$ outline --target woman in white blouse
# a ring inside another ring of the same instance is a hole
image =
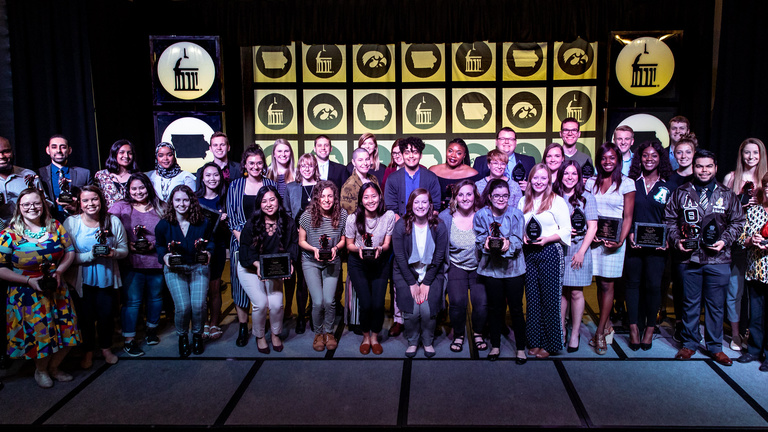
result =
[[[526,266],[526,286],[525,290],[527,306],[526,334],[530,348],[529,354],[538,358],[546,358],[552,353],[560,351],[563,346],[563,336],[560,324],[560,303],[564,272],[564,258],[563,245],[570,244],[571,231],[570,212],[564,199],[552,191],[552,174],[544,163],[539,163],[533,167],[529,174],[528,182],[529,186],[517,207],[523,212],[526,224],[523,249]]]
[[[196,189],[196,180],[193,174],[182,170],[177,162],[175,148],[172,143],[162,142],[156,145],[155,156],[155,170],[148,172],[147,174],[152,183],[157,195],[162,201],[167,202],[171,191],[177,186],[183,184],[189,187],[194,192]]]

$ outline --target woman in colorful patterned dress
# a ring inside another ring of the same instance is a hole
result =
[[[52,218],[41,191],[29,187],[20,193],[14,215],[9,225],[0,236],[0,257],[5,264],[0,270],[0,278],[9,281],[7,311],[8,353],[11,358],[34,359],[36,367],[35,380],[41,388],[53,387],[53,379],[62,382],[71,381],[74,377],[58,369],[71,347],[80,343],[81,339],[71,298],[62,275],[74,261],[74,250],[70,237],[60,223]],[[57,287],[51,291],[45,290],[41,283],[43,276],[40,265],[50,262],[55,270],[51,275]]]

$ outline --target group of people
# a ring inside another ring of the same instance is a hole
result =
[[[684,116],[671,120],[669,149],[654,139],[635,147],[633,129],[619,125],[611,141],[597,148],[594,161],[577,147],[580,123],[571,117],[561,123],[562,144],[549,144],[540,162],[516,151],[516,133],[508,127],[497,132],[496,148],[470,162],[468,147],[461,138],[447,144],[446,162],[428,169],[420,164],[425,142],[414,136],[394,142],[389,165],[380,160],[375,135],[362,135],[347,167],[330,160],[331,139],[323,134],[315,139],[313,151],[296,158],[288,141],[279,138],[273,145],[270,165],[258,144],[245,148],[240,163],[230,160],[228,136],[218,131],[209,140],[213,159],[194,175],[179,168],[173,144],[162,142],[155,147],[155,169],[145,174],[136,166],[134,145],[125,139],[113,143],[104,169],[95,173],[67,164],[72,149],[63,135],[53,135],[45,149],[52,163],[36,172],[14,166],[12,145],[0,136],[0,183],[2,190],[0,249],[6,329],[0,337],[8,358],[35,360],[35,381],[44,389],[73,377],[58,367],[72,346],[82,345],[81,367],[90,368],[96,351],[111,365],[119,360],[111,350],[115,321],[113,305],[119,300],[125,354],[144,355],[137,333],[140,305],[145,304],[144,344],[156,345],[165,286],[172,297],[180,357],[203,354],[206,341],[221,338],[221,280],[229,248],[231,290],[239,325],[236,346],[245,346],[254,335],[259,352],[282,351],[283,316],[290,316],[295,296],[297,308],[296,333],[304,333],[309,320],[314,350],[336,349],[334,326],[338,306],[347,311],[347,321],[362,337],[360,354],[380,354],[387,288],[392,286],[394,322],[388,332],[393,337],[405,332],[407,358],[415,356],[420,345],[426,357],[433,357],[435,328],[446,306],[452,329],[451,351],[462,352],[466,339],[491,360],[498,359],[509,307],[517,363],[579,348],[580,325],[585,306],[583,288],[597,281],[600,318],[590,344],[598,354],[605,354],[614,337],[610,311],[626,304],[630,349],[650,350],[664,291],[664,267],[670,268],[677,325],[675,336],[683,345],[676,358],[689,359],[699,347],[700,303],[705,302],[705,349],[723,366],[732,362],[722,351],[724,309],[728,311],[733,349],[744,350],[739,362],[762,361],[765,355],[763,307],[767,286],[768,242],[768,162],[762,141],[750,137],[741,144],[736,170],[717,183],[717,157],[700,148]],[[662,233],[660,245],[648,247],[646,227]],[[740,316],[742,303],[748,303],[749,317]],[[342,277],[342,262],[347,262],[347,280]],[[747,339],[739,329],[750,329]]]

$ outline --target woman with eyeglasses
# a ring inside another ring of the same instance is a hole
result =
[[[523,313],[523,297],[526,266],[522,251],[524,219],[522,212],[515,206],[510,205],[510,184],[504,179],[494,178],[488,184],[484,191],[486,205],[474,215],[473,226],[476,237],[476,247],[480,256],[477,269],[478,278],[485,288],[487,299],[491,346],[488,356],[489,361],[496,361],[500,355],[501,330],[505,324],[506,307],[509,305],[516,345],[516,363],[521,365],[527,362],[525,350],[527,344],[525,319]],[[500,248],[495,246],[501,240]]]
[[[265,162],[266,158],[260,146],[254,143],[243,152],[241,164],[245,172],[245,176],[234,180],[230,183],[227,194],[226,204],[229,226],[232,236],[230,243],[230,254],[232,262],[237,262],[240,240],[240,235],[247,221],[253,214],[257,208],[256,196],[261,188],[268,185],[276,187],[276,182],[264,177],[266,171]],[[248,320],[250,307],[250,300],[240,285],[236,266],[230,266],[230,273],[232,290],[231,294],[236,307],[239,325],[238,336],[236,340],[236,346],[243,347],[249,342]]]
[[[382,190],[384,190],[384,186],[389,176],[389,175],[403,167],[405,163],[402,153],[399,147],[400,138],[393,142],[391,149],[391,160],[389,164],[385,170],[382,186]]]

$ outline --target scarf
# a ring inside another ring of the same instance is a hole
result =
[[[182,170],[176,160],[176,153],[174,145],[171,143],[165,142],[161,142],[156,146],[155,155],[155,170],[162,178],[171,179],[179,175]],[[160,148],[166,147],[172,150],[174,160],[174,164],[169,168],[164,168],[160,166],[157,160],[157,155]]]

